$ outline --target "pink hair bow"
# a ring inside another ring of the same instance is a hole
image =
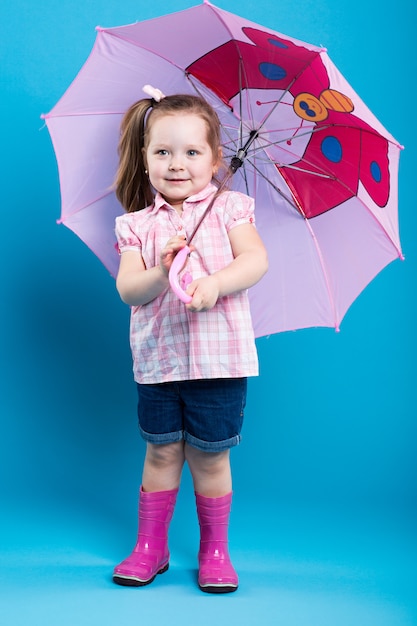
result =
[[[143,91],[154,100],[158,102],[165,97],[165,94],[160,90],[148,84],[147,84],[143,86]]]

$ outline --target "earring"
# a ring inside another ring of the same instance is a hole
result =
[[[145,169],[145,174],[148,175],[148,171],[149,170]]]

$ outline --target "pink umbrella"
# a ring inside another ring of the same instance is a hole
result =
[[[391,261],[402,256],[398,230],[397,201],[400,145],[377,120],[333,64],[324,49],[288,37],[206,3],[159,18],[115,28],[98,28],[95,45],[81,71],[51,112],[44,116],[58,160],[62,205],[61,222],[75,232],[100,259],[113,276],[117,271],[119,259],[115,245],[114,218],[123,212],[112,189],[117,163],[117,148],[121,118],[128,107],[143,96],[142,87],[149,82],[166,93],[197,93],[214,105],[222,124],[225,160],[238,159],[231,187],[255,197],[258,228],[269,252],[270,270],[260,283],[249,292],[256,337],[288,330],[318,326],[338,328],[347,310],[368,283]]]

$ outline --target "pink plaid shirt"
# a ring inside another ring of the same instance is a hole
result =
[[[134,381],[146,384],[183,380],[244,377],[258,375],[258,362],[250,313],[247,291],[242,291],[219,299],[213,308],[204,312],[189,312],[169,287],[147,305],[131,307],[130,340],[133,358]],[[190,235],[215,191],[215,186],[211,184],[201,192],[186,199],[181,216],[157,194],[153,205],[143,210],[116,217],[116,233],[120,251],[139,250],[147,269],[158,264],[161,251],[169,238],[177,234]],[[254,222],[254,203],[252,198],[238,192],[229,191],[220,194],[210,212],[204,219],[192,242],[196,249],[190,256],[183,271],[190,271],[194,279],[211,274],[231,263],[233,258],[228,232],[237,225]]]

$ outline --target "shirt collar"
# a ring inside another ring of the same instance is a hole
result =
[[[187,204],[199,202],[206,200],[211,196],[217,191],[217,187],[213,183],[209,183],[205,188],[196,194],[189,197],[185,202]],[[163,207],[168,207],[170,206],[161,195],[159,192],[157,192],[154,201],[152,208],[151,213],[155,213]]]

